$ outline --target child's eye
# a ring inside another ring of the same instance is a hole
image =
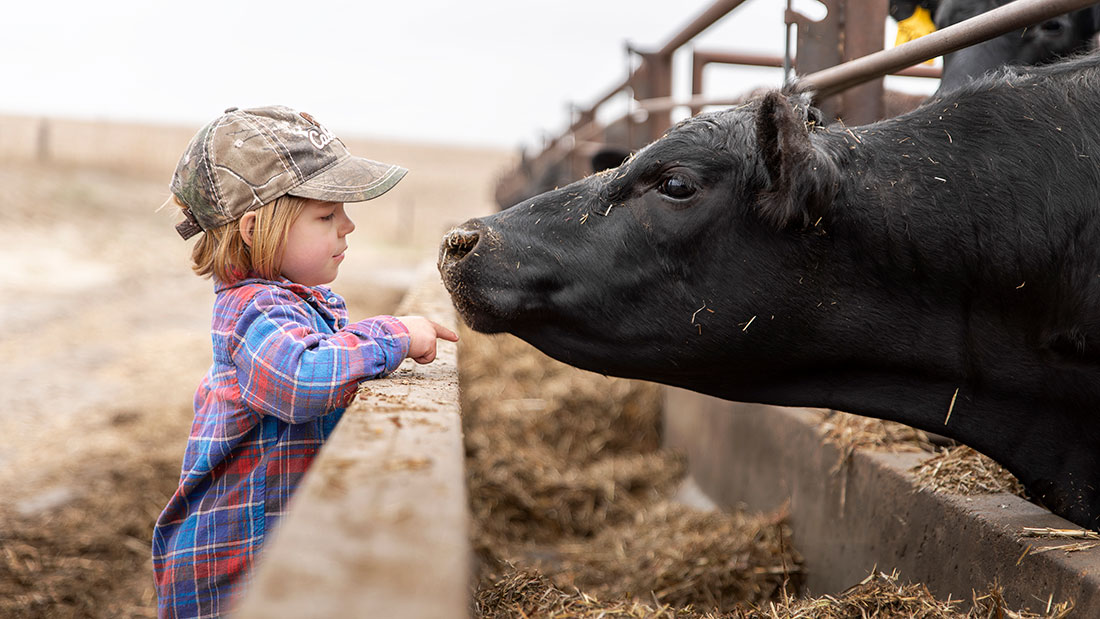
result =
[[[322,217],[320,218],[324,221],[330,221],[334,219],[335,213],[329,213],[329,214]]]

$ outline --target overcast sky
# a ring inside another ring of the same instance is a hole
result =
[[[590,104],[628,74],[627,42],[640,49],[657,49],[714,2],[710,0],[575,0],[481,1],[273,0],[243,3],[230,0],[63,2],[13,2],[4,7],[4,36],[0,38],[0,113],[147,121],[200,126],[230,105],[242,107],[279,103],[308,111],[342,135],[509,147],[532,143],[567,126],[569,103]],[[781,54],[783,47],[782,0],[750,0],[688,45],[710,50]],[[708,94],[735,95],[761,85],[779,85],[779,70],[738,71],[717,66],[707,72]],[[686,50],[677,56],[676,94],[688,95]]]

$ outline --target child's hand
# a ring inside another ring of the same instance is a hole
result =
[[[432,321],[420,316],[403,316],[398,318],[408,329],[410,337],[410,344],[408,357],[421,364],[431,363],[436,357],[436,342],[437,338],[453,342],[458,342],[458,335],[449,329]]]

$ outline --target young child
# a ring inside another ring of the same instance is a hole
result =
[[[352,400],[361,381],[387,375],[407,357],[426,364],[435,358],[437,338],[457,342],[457,334],[425,318],[381,316],[349,323],[344,300],[325,286],[335,278],[347,247],[346,236],[355,229],[343,203],[369,200],[391,189],[407,172],[403,168],[352,156],[341,141],[307,114],[279,106],[242,110],[231,108],[197,133],[181,158],[171,182],[172,198],[186,217],[176,228],[184,240],[201,233],[192,254],[195,273],[214,279],[216,296],[212,322],[213,364],[196,392],[194,421],[184,457],[179,487],[156,523],[153,538],[153,559],[160,617],[213,617],[225,614],[248,580],[249,570],[308,467]]]

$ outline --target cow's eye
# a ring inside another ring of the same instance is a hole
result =
[[[680,176],[670,176],[661,181],[658,187],[658,191],[662,194],[670,198],[678,200],[684,200],[694,195],[697,190],[686,179]]]

